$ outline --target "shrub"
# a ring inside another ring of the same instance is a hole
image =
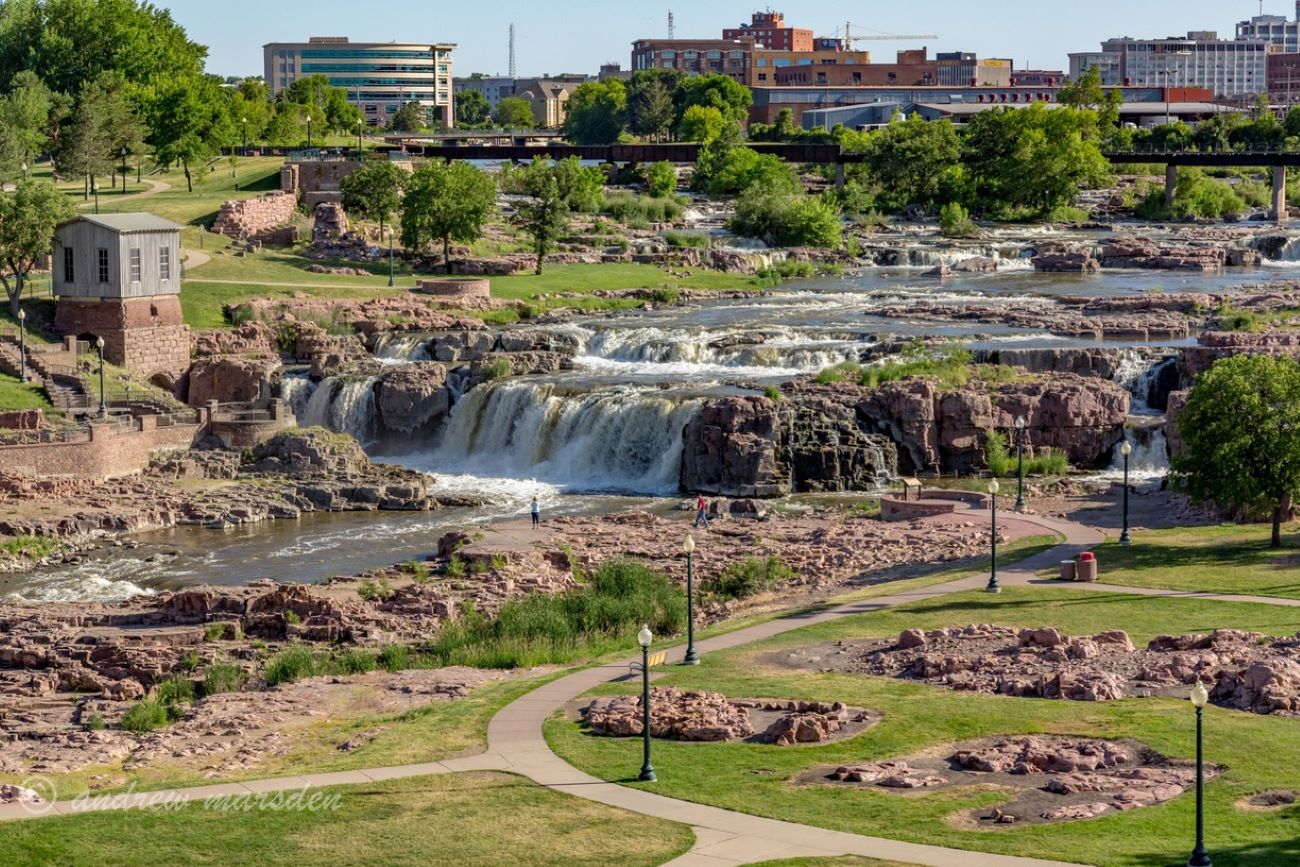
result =
[[[707,248],[710,244],[710,236],[706,232],[670,230],[664,233],[664,238],[669,247],[680,248]]]
[[[338,668],[345,674],[363,674],[375,670],[377,662],[375,656],[357,648],[351,648],[342,653],[337,659]]]
[[[20,535],[0,542],[0,551],[15,557],[20,556],[33,560],[40,560],[58,551],[63,547],[63,543],[56,538],[43,536]]]
[[[779,387],[775,385],[769,385],[764,388],[764,395],[770,400],[774,402],[779,402],[782,398],[782,393]]]
[[[381,650],[376,660],[378,666],[391,673],[395,673],[409,667],[410,661],[409,649],[403,645],[388,645]]]
[[[671,286],[664,286],[652,290],[650,296],[651,300],[658,304],[675,304],[679,301],[680,295],[678,288]]]
[[[1215,311],[1212,327],[1217,330],[1226,331],[1256,332],[1262,329],[1263,323],[1258,315],[1250,311],[1237,309],[1225,302]]]
[[[450,558],[446,567],[446,575],[450,578],[461,578],[465,577],[467,570],[465,561],[457,555],[453,554]]]
[[[1007,436],[998,431],[988,431],[985,437],[986,463],[991,474],[1000,477],[1016,477],[1019,469],[1019,463],[1014,449],[1009,447]],[[1068,456],[1064,453],[1044,446],[1032,455],[1026,455],[1024,461],[1024,474],[1029,475],[1065,475],[1069,473]]]
[[[429,567],[426,563],[418,561],[410,561],[399,566],[399,570],[404,574],[410,575],[416,583],[424,583],[429,580],[430,572]]]
[[[730,565],[712,582],[708,585],[708,589],[718,596],[729,599],[745,598],[773,590],[780,582],[790,578],[795,573],[777,557],[749,558],[742,562]]]
[[[226,625],[221,623],[210,624],[204,628],[204,636],[206,641],[211,642],[222,640],[226,633]]]
[[[367,601],[385,601],[391,598],[395,593],[386,576],[381,576],[377,582],[368,578],[362,581],[357,590],[358,596]]]
[[[646,169],[646,185],[648,194],[653,197],[669,197],[675,192],[677,185],[677,176],[676,167],[671,162],[661,161],[649,165]]]
[[[600,211],[624,225],[633,228],[646,228],[652,223],[667,223],[676,221],[681,217],[682,207],[676,200],[670,197],[639,196],[630,192],[623,191],[609,194],[605,198]]]
[[[306,648],[300,645],[293,645],[277,653],[267,661],[264,671],[264,678],[268,686],[273,687],[287,683],[291,683],[314,674],[317,666],[313,654]]]
[[[964,238],[975,237],[979,235],[979,229],[970,218],[968,212],[960,203],[952,202],[943,206],[940,213],[940,225],[942,234],[947,237],[954,238]]]
[[[121,729],[135,733],[142,734],[166,726],[169,721],[168,711],[162,703],[151,699],[144,699],[129,708],[124,714],[121,721]]]
[[[837,211],[823,199],[803,195],[774,192],[755,187],[743,194],[737,202],[735,214],[729,224],[729,229],[739,235],[756,238],[775,246],[791,246],[838,247],[842,234],[842,222]]]
[[[510,362],[504,359],[500,359],[483,366],[480,370],[479,380],[483,383],[493,382],[509,377],[513,372],[513,368]]]
[[[710,195],[717,196],[739,194],[754,188],[776,193],[795,194],[800,188],[799,178],[792,168],[779,156],[772,154],[760,154],[746,146],[730,148],[717,167],[705,180],[705,187]]]
[[[227,663],[214,663],[207,668],[201,691],[205,697],[225,693],[241,691],[248,679],[248,673],[241,667]]]
[[[285,609],[283,612],[283,617],[286,624],[295,625],[299,625],[303,622],[301,616],[295,611],[291,609]]]
[[[87,731],[97,731],[102,730],[107,726],[101,713],[96,712],[91,714],[87,720],[83,724],[83,728]]]

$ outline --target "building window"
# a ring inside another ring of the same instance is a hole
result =
[[[97,254],[98,274],[98,282],[102,284],[107,284],[110,280],[109,257],[109,251],[105,248],[98,248]]]
[[[159,253],[160,278],[165,281],[169,280],[171,276],[171,264],[170,247],[162,246]]]
[[[766,73],[760,73],[757,77],[758,80],[763,82],[767,81],[767,77]]]
[[[69,247],[63,247],[63,254],[64,282],[70,284],[75,282],[75,257],[73,248]]]
[[[141,250],[138,248],[132,248],[129,253],[130,279],[132,283],[139,283],[142,279]]]

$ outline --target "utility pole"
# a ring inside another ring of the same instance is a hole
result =
[[[668,33],[668,37],[670,40],[675,39],[675,20],[673,10],[669,10],[667,14]]]
[[[517,77],[516,56],[516,36],[514,23],[509,23],[509,45],[508,68],[508,75],[512,80]]]

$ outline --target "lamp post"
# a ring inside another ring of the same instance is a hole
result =
[[[693,589],[693,556],[696,546],[695,540],[689,534],[682,545],[686,554],[687,562],[687,603],[688,625],[688,642],[683,664],[688,665],[699,665],[699,657],[694,644]]]
[[[1188,862],[1188,867],[1211,867],[1212,863],[1204,844],[1204,820],[1203,797],[1204,778],[1203,773],[1203,712],[1209,697],[1205,685],[1198,680],[1190,695],[1196,714],[1196,842]]]
[[[20,381],[26,383],[27,379],[25,344],[25,323],[27,316],[25,309],[20,308],[17,314],[20,332]]]
[[[642,702],[643,714],[643,764],[638,779],[642,782],[653,782],[657,780],[651,761],[651,720],[649,674],[649,649],[653,638],[653,634],[647,625],[643,625],[637,635],[637,639],[642,649],[642,664],[643,686]]]
[[[1000,489],[997,479],[992,479],[987,487],[990,495],[991,527],[991,564],[990,577],[985,590],[990,593],[1000,593],[1001,589],[997,576],[997,495]]]
[[[92,192],[94,196],[95,204],[95,214],[99,215],[99,188],[97,179],[92,179]]]
[[[96,340],[96,345],[98,353],[99,367],[99,383],[100,387],[99,414],[102,418],[107,418],[107,409],[105,395],[105,376],[104,353],[105,342],[101,335]]]
[[[312,138],[311,134],[312,130],[312,118],[309,114],[306,118],[307,132],[307,148],[310,150],[312,146]]]
[[[123,195],[127,194],[128,190],[128,175],[129,171],[128,158],[128,149],[123,145],[120,152],[121,162],[121,173],[123,180]]]
[[[142,161],[140,156],[137,152],[136,157],[137,179],[137,184],[142,183]]]
[[[1026,507],[1024,496],[1024,476],[1023,443],[1026,424],[1024,416],[1017,416],[1015,422],[1017,445],[1017,497],[1015,508],[1017,512],[1023,512]]]
[[[1126,439],[1121,448],[1121,453],[1123,457],[1123,474],[1122,511],[1123,515],[1122,522],[1122,532],[1119,540],[1121,544],[1128,546],[1131,542],[1129,528],[1129,460],[1133,449],[1131,443]]]
[[[392,288],[395,284],[395,258],[393,232],[393,228],[390,224],[388,228],[389,250],[389,262],[390,268],[389,273],[388,286]]]
[[[28,176],[29,166],[28,168],[28,164],[25,160],[21,165],[21,170],[23,178],[26,179]]]
[[[362,150],[363,146],[362,141],[364,122],[362,118],[358,117],[356,120],[357,134],[357,157],[360,161],[362,157]]]
[[[241,118],[242,130],[242,155],[247,156],[248,141],[247,136],[247,131],[248,119],[246,116]]]

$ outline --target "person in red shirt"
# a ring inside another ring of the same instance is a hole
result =
[[[693,526],[697,527],[704,526],[706,529],[709,525],[707,515],[707,501],[702,494],[697,497],[697,516]]]

